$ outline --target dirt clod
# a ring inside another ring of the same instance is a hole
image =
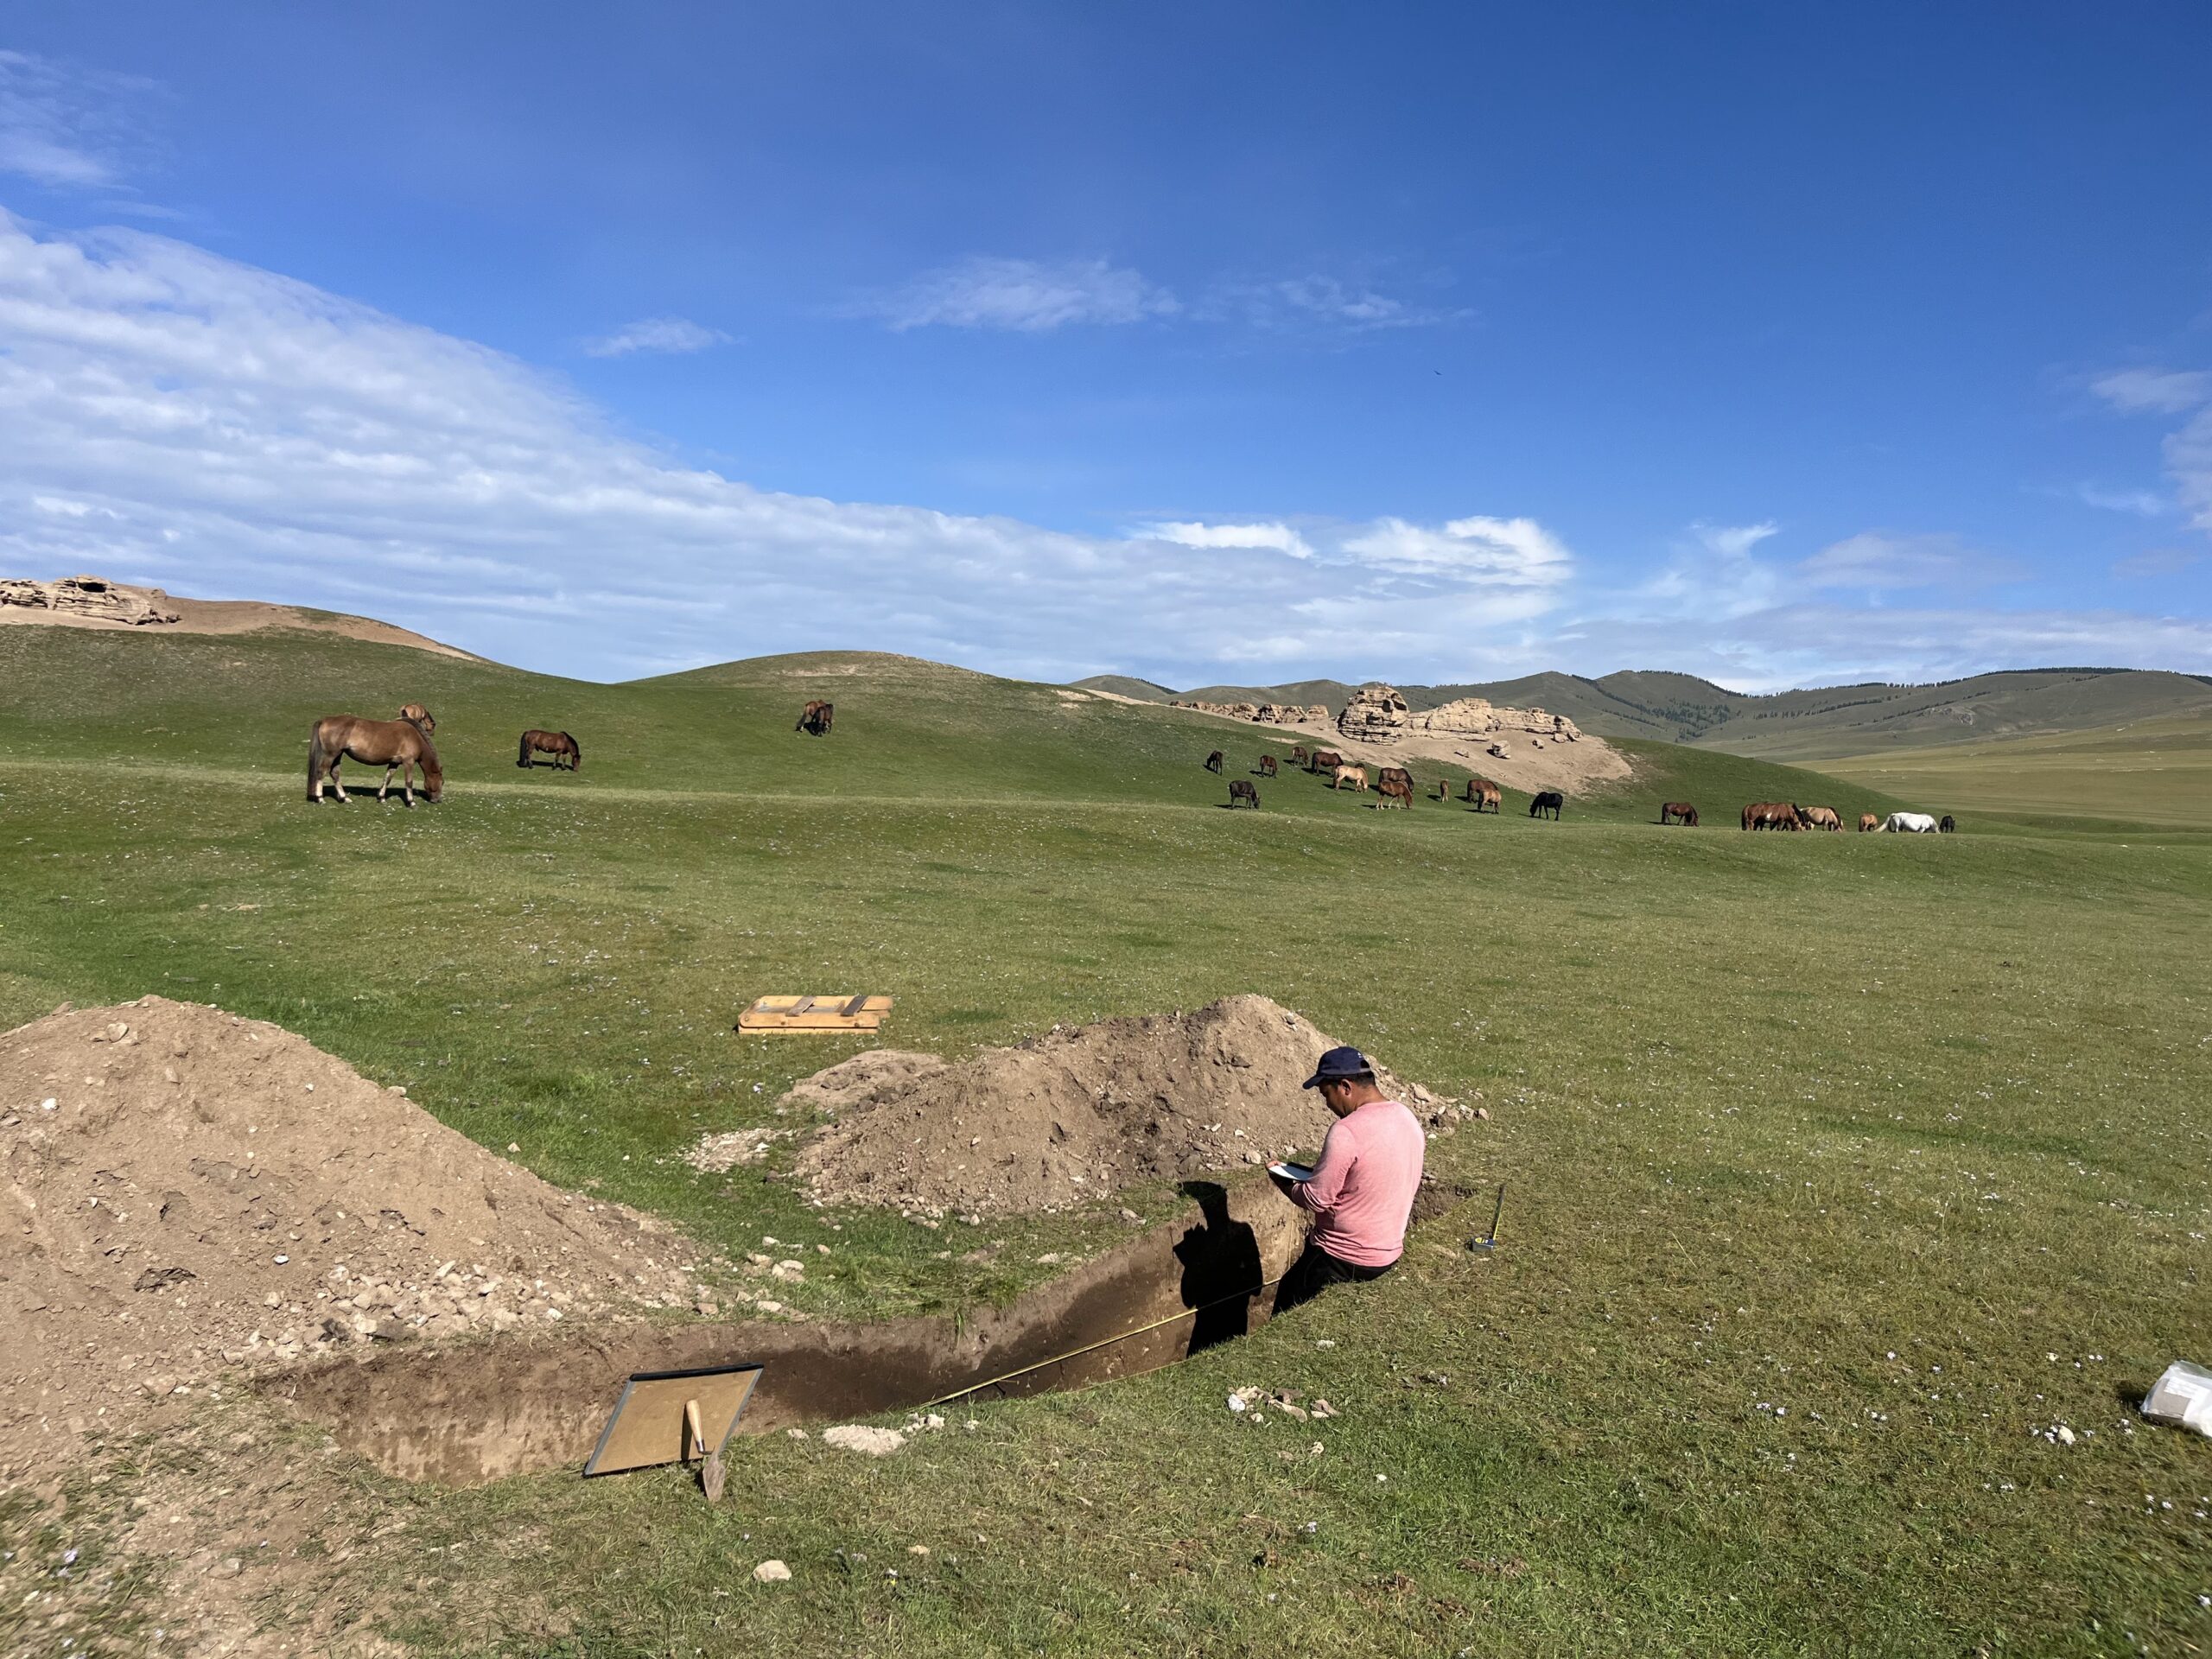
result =
[[[799,1154],[796,1168],[823,1200],[891,1205],[932,1218],[953,1211],[982,1214],[1058,1209],[1093,1203],[1134,1182],[1236,1168],[1319,1146],[1332,1120],[1317,1096],[1301,1086],[1333,1039],[1262,995],[1229,997],[1192,1014],[1119,1019],[1051,1032],[1013,1047],[986,1050],[960,1063],[884,1050],[856,1057],[803,1081],[785,1100],[824,1112],[832,1120]],[[1400,1084],[1385,1074],[1385,1091],[1402,1096]]]

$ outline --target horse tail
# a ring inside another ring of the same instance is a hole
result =
[[[581,770],[581,747],[572,735],[564,732],[563,735],[569,746],[572,771]]]
[[[518,741],[518,753],[517,764],[518,767],[527,767],[531,763],[531,750],[530,735],[526,731]]]
[[[315,788],[321,775],[325,754],[322,741],[321,721],[318,721],[310,728],[310,737],[308,749],[307,798],[311,802],[315,799]]]

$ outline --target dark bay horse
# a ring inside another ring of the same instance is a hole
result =
[[[520,739],[518,762],[518,767],[531,767],[535,763],[534,755],[540,753],[551,754],[555,769],[560,769],[565,760],[569,770],[581,770],[581,747],[570,734],[533,728],[523,733]]]
[[[415,768],[420,766],[427,799],[435,804],[442,799],[442,771],[429,734],[435,724],[423,705],[409,703],[397,721],[378,721],[347,715],[323,717],[311,729],[308,759],[308,800],[322,801],[326,778],[341,803],[348,799],[339,775],[340,763],[347,757],[369,766],[383,765],[387,770],[377,798],[385,800],[394,772],[400,773],[405,804],[414,806],[412,778]]]
[[[819,736],[826,736],[831,734],[834,721],[834,704],[828,701],[810,700],[804,704],[796,730]]]
[[[1678,820],[1686,826],[1695,827],[1699,824],[1698,812],[1693,804],[1685,802],[1669,802],[1662,804],[1661,821],[1662,825]]]
[[[1563,796],[1559,791],[1546,791],[1537,793],[1532,799],[1529,815],[1533,819],[1547,812],[1555,821],[1560,817],[1563,804]]]

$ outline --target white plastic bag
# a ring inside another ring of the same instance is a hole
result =
[[[2158,1379],[2141,1405],[2142,1414],[2152,1421],[2192,1429],[2212,1438],[2212,1371],[2183,1361],[2175,1361]]]

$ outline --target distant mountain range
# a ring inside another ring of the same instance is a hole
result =
[[[1755,695],[1735,692],[1688,674],[1622,671],[1595,679],[1551,671],[1497,683],[1397,687],[1416,711],[1469,696],[1566,715],[1589,733],[1609,737],[1652,739],[1776,760],[1806,760],[2037,734],[2082,731],[2178,715],[2212,715],[2212,678],[2161,671],[2099,668],[2054,668],[1999,672],[1929,685],[1871,683]],[[1130,677],[1098,676],[1075,684],[1145,701],[1267,702],[1342,705],[1357,687],[1331,679],[1271,686],[1207,686],[1180,693]]]

